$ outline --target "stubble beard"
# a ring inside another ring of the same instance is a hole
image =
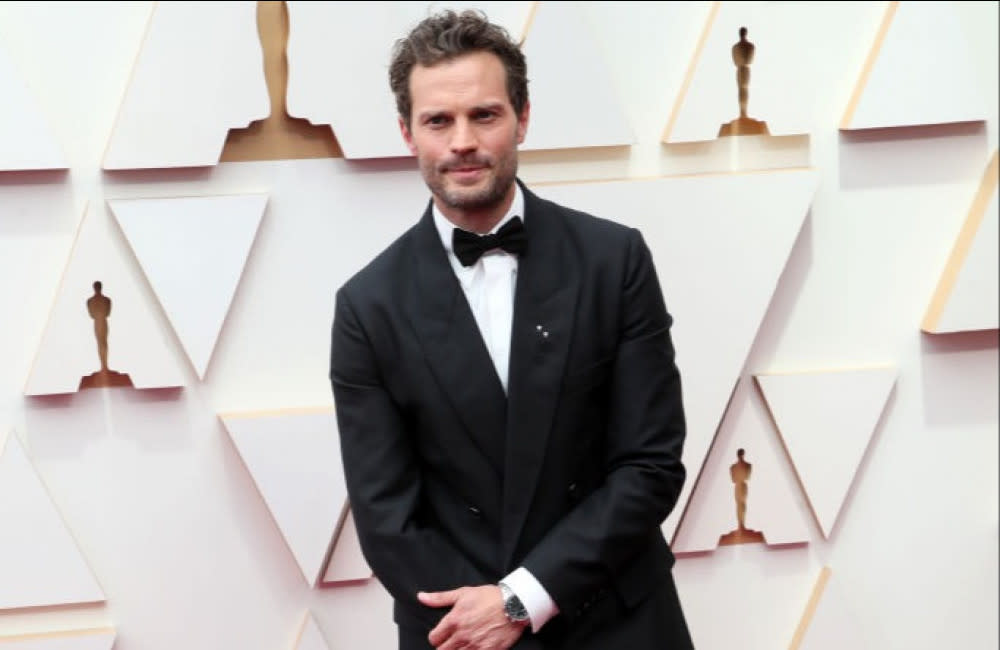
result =
[[[516,148],[503,158],[492,161],[480,158],[465,162],[486,163],[490,176],[487,183],[480,188],[456,186],[449,188],[446,182],[445,171],[450,163],[439,165],[432,163],[421,163],[422,172],[426,183],[434,196],[449,208],[466,212],[487,210],[502,203],[515,180],[517,172],[517,161]]]

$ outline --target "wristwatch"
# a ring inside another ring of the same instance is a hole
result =
[[[526,608],[516,594],[505,583],[501,582],[498,585],[502,593],[504,608],[504,612],[509,621],[521,624],[529,622],[529,615]]]

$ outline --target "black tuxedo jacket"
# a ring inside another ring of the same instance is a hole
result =
[[[680,460],[685,431],[680,382],[669,332],[670,323],[649,251],[638,231],[542,200],[523,187],[528,245],[517,270],[508,387],[505,395],[470,308],[441,244],[429,204],[423,218],[338,291],[333,329],[331,375],[350,502],[366,559],[395,600],[394,617],[399,626],[429,631],[445,612],[420,606],[415,594],[494,582],[518,566],[525,566],[550,593],[561,612],[536,636],[527,631],[518,647],[564,647],[584,648],[588,637],[619,639],[599,647],[657,648],[688,647],[687,632],[641,628],[631,613],[655,589],[670,581],[673,559],[659,527],[676,502],[686,474]],[[679,611],[645,618],[664,628],[684,624]]]

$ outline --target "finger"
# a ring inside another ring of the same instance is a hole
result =
[[[452,636],[455,630],[456,626],[452,617],[447,614],[428,635],[428,640],[432,646],[438,647]]]
[[[469,645],[458,634],[454,634],[443,643],[437,647],[437,650],[469,650],[469,649],[478,646]]]
[[[458,600],[461,589],[438,592],[419,592],[417,595],[420,602],[426,606],[435,607],[440,607],[451,606]]]

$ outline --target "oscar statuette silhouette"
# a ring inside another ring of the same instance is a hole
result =
[[[98,354],[100,363],[100,369],[92,374],[83,377],[80,382],[79,389],[106,387],[133,387],[129,375],[111,370],[108,365],[108,352],[109,322],[112,306],[112,300],[103,293],[103,284],[96,280],[93,284],[94,294],[85,301],[88,313],[94,322],[94,332],[97,343]]]
[[[741,448],[737,452],[738,460],[730,466],[730,473],[731,479],[734,484],[734,495],[736,506],[738,528],[720,537],[719,545],[733,545],[738,544],[764,542],[764,535],[759,531],[746,528],[746,518],[748,491],[748,482],[751,475],[752,465],[744,460],[745,450]]]
[[[739,32],[740,39],[732,48],[732,59],[737,68],[737,77],[739,114],[738,118],[722,125],[719,130],[718,137],[746,135],[769,135],[766,122],[750,118],[747,111],[749,95],[750,71],[750,65],[753,61],[755,50],[755,45],[747,39],[747,28],[742,26]]]

